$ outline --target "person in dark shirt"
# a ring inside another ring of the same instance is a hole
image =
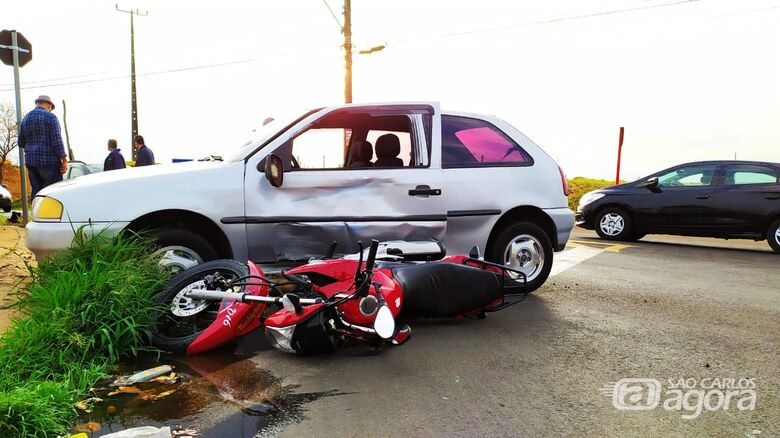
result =
[[[155,164],[153,152],[145,145],[144,138],[140,135],[136,135],[134,139],[135,146],[137,150],[137,155],[135,167],[137,167]]]
[[[104,166],[103,170],[106,171],[114,170],[118,169],[122,169],[126,167],[124,158],[120,150],[117,146],[117,141],[114,139],[109,139],[107,147],[108,147],[109,153],[107,157],[104,162]]]
[[[18,139],[18,146],[25,149],[26,155],[25,164],[27,168],[31,185],[30,199],[34,198],[40,190],[63,179],[63,175],[67,169],[67,161],[58,120],[56,116],[51,111],[56,107],[48,96],[42,95],[35,100],[36,107],[25,116],[19,128]]]

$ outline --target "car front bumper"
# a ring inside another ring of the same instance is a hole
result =
[[[575,222],[578,227],[591,230],[594,229],[593,209],[588,207],[591,205],[589,204],[584,208],[579,208],[575,215]]]
[[[130,222],[98,222],[86,223],[54,222],[36,222],[34,221],[27,224],[26,229],[26,238],[27,246],[34,254],[37,260],[40,261],[58,252],[65,250],[71,246],[76,230],[83,228],[84,231],[89,234],[103,233],[106,237],[113,237],[128,225]]]

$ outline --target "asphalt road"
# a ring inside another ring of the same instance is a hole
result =
[[[304,419],[280,430],[285,436],[691,436],[775,436],[780,434],[780,353],[780,256],[771,253],[766,243],[652,236],[624,247],[599,241],[593,233],[577,230],[568,251],[557,256],[558,268],[567,267],[521,304],[489,316],[485,321],[421,320],[414,323],[412,339],[406,345],[370,356],[357,349],[319,357],[295,357],[271,350],[258,353],[251,360],[300,392],[334,392],[305,405]],[[600,388],[626,378],[656,379],[661,385],[658,406],[653,408],[652,381],[640,400],[619,393],[621,406],[648,407],[644,410],[620,410]],[[714,389],[726,389],[731,378],[737,391],[724,411],[725,391],[709,394]],[[681,378],[689,382],[675,405],[672,385]],[[751,409],[749,392],[739,392],[739,379],[756,392],[755,407]],[[698,400],[707,402],[696,416]]]

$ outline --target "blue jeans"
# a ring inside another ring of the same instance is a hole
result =
[[[63,180],[63,176],[60,172],[60,165],[54,165],[52,166],[27,166],[31,187],[30,199],[34,198],[40,190],[50,185]]]

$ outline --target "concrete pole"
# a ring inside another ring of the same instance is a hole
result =
[[[22,114],[20,87],[19,68],[18,43],[17,32],[12,30],[11,35],[12,40],[11,44],[13,47],[13,60],[16,104],[17,130],[21,130]],[[28,220],[28,214],[27,183],[24,150],[21,145],[18,147],[19,151],[20,172],[23,218],[23,224],[26,224]]]

